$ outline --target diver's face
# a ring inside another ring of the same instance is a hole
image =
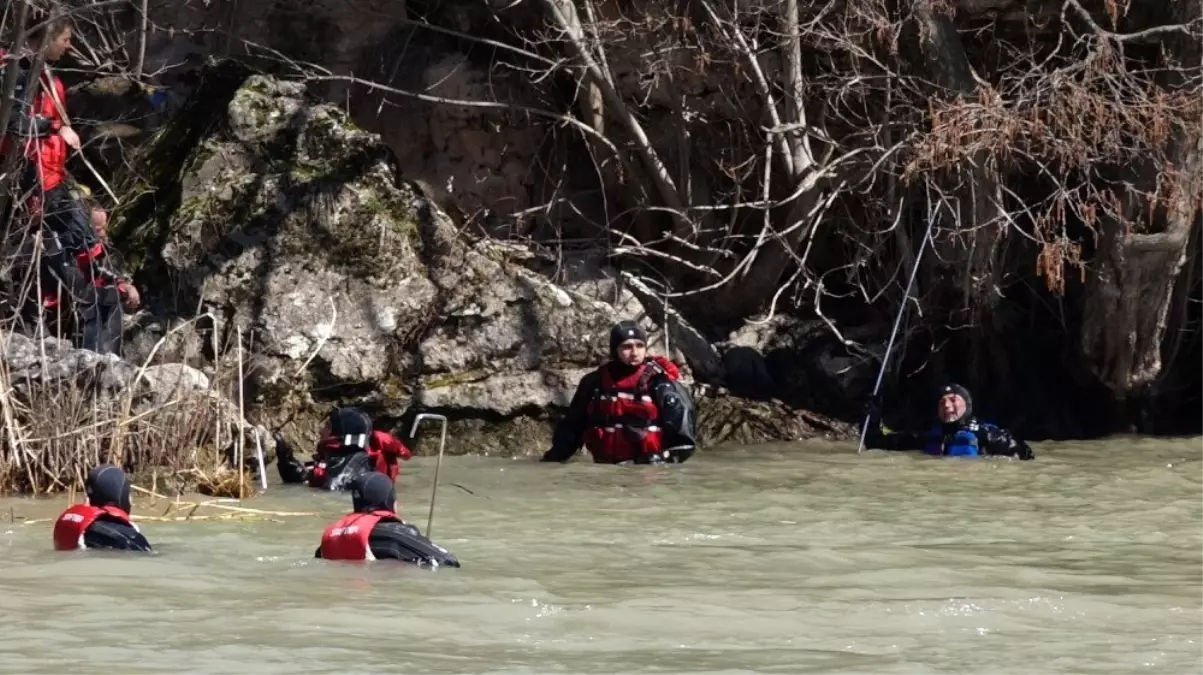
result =
[[[619,360],[625,364],[631,366],[638,366],[642,364],[646,357],[646,345],[643,341],[637,340],[628,340],[619,345],[617,352]]]
[[[965,399],[959,395],[952,393],[948,393],[941,397],[938,402],[938,415],[941,421],[945,423],[957,422],[965,413],[967,406]]]

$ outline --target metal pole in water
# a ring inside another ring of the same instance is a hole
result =
[[[429,511],[427,528],[425,533],[426,537],[430,538],[441,464],[444,453],[447,430],[447,419],[444,415],[429,413],[421,413],[416,416],[411,429],[410,437],[415,439],[420,423],[426,419],[440,420],[442,429],[439,450],[433,482]]]
[[[256,429],[256,446],[257,458],[260,476],[261,489],[266,493],[267,487],[267,477],[263,451],[261,434]]]
[[[910,298],[911,291],[924,253],[931,235],[932,226],[935,218],[929,218],[929,223],[917,254],[905,292],[903,302],[896,317],[873,391],[872,397],[876,398],[883,380],[885,371],[888,365],[890,356],[900,324]],[[862,426],[858,448],[858,455],[864,450],[864,442],[871,415],[866,414]]]

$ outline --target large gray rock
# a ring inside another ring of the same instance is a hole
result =
[[[90,350],[74,348],[69,341],[53,338],[34,338],[18,333],[1,333],[0,338],[0,358],[3,362],[7,381],[19,398],[28,397],[36,390],[73,390],[88,398],[107,404],[128,397],[133,413],[168,404],[175,404],[191,397],[224,398],[213,389],[210,376],[190,366],[178,363],[162,363],[142,366],[131,363],[113,354],[99,354]],[[224,404],[235,423],[238,415],[236,404],[225,399]]]
[[[284,426],[293,443],[310,446],[317,419],[333,403],[358,403],[377,415],[400,417],[413,405],[497,418],[568,404],[580,376],[606,359],[608,327],[619,318],[640,318],[655,337],[657,324],[631,312],[642,312],[642,304],[605,270],[561,287],[530,268],[532,254],[521,247],[463,240],[451,220],[415,186],[400,180],[391,153],[378,137],[354,127],[337,106],[311,104],[302,85],[254,75],[231,87],[232,72],[213,69],[187,116],[219,111],[219,122],[192,136],[168,130],[146,150],[141,162],[152,169],[169,157],[181,158],[183,171],[145,174],[164,191],[179,189],[179,204],[149,220],[136,204],[129,213],[144,215],[115,225],[119,243],[134,249],[129,258],[140,263],[139,279],[174,279],[151,294],[152,304],[188,317],[196,307],[217,317],[194,342],[209,345],[215,330],[225,345],[241,330],[245,352],[255,363],[248,371],[247,393],[265,421]],[[146,321],[134,348],[144,350],[171,325],[171,320]],[[214,106],[224,86],[228,105]],[[162,247],[157,255],[145,250],[151,241]]]
[[[171,279],[173,284],[157,284],[150,303],[178,316],[141,321],[143,334],[133,341],[142,350],[171,325],[202,310],[214,316],[192,340],[177,338],[174,348],[197,354],[201,345],[229,345],[241,331],[247,366],[246,392],[260,422],[282,430],[288,443],[311,448],[318,421],[333,404],[360,404],[376,416],[398,420],[415,406],[450,413],[461,441],[453,451],[528,453],[542,448],[550,434],[548,411],[567,406],[581,377],[607,359],[609,327],[618,319],[638,319],[648,330],[653,347],[664,343],[659,320],[667,315],[674,360],[704,380],[721,375],[722,363],[715,349],[679,315],[659,303],[653,293],[592,259],[554,261],[556,283],[545,272],[551,263],[523,246],[486,239],[469,242],[422,185],[401,180],[393,155],[378,137],[352,125],[339,107],[310,102],[302,85],[244,73],[228,63],[211,69],[181,118],[144,149],[142,179],[157,188],[127,210],[128,218],[114,227],[130,258],[141,263],[140,280]],[[178,193],[178,202],[164,207],[155,193]]]
[[[28,393],[32,388],[65,384],[87,390],[101,396],[111,397],[122,391],[134,378],[137,367],[112,354],[102,355],[89,350],[75,349],[69,341],[54,338],[34,339],[18,333],[3,333],[0,346],[8,381],[19,396]]]

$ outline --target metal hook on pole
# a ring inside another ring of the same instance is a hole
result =
[[[427,413],[421,413],[416,416],[411,428],[410,437],[415,438],[421,421],[429,419],[440,421],[442,426],[439,450],[433,482],[432,493],[430,500],[428,520],[425,536],[429,539],[431,535],[435,502],[439,480],[439,474],[444,453],[447,430],[447,417],[441,414]]]

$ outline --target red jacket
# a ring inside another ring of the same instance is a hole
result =
[[[62,183],[67,175],[66,166],[69,155],[69,148],[58,132],[65,124],[52,97],[48,95],[47,87],[52,87],[57,96],[57,100],[66,108],[66,89],[61,79],[44,70],[42,75],[38,93],[33,102],[32,111],[24,111],[50,120],[49,134],[40,138],[19,139],[24,145],[24,157],[38,167],[38,177],[43,191],[49,191]],[[11,149],[14,139],[4,130],[5,135],[0,144],[0,156],[5,156]],[[8,52],[0,49],[0,60],[7,57]],[[14,109],[13,114],[17,115],[21,111]],[[5,65],[15,65],[5,61]],[[14,105],[20,107],[20,101]]]

